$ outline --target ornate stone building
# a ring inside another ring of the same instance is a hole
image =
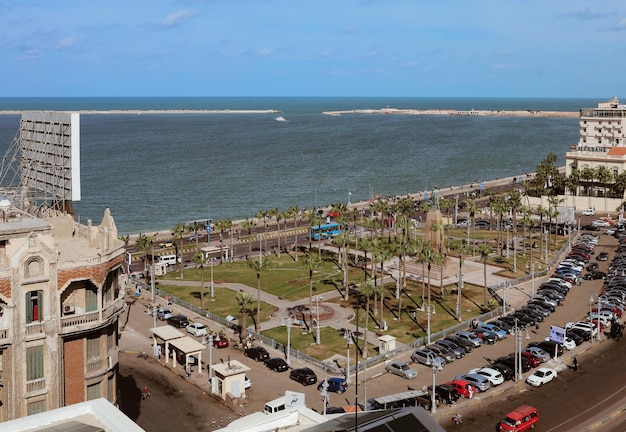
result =
[[[118,320],[125,308],[122,269],[124,262],[124,243],[117,238],[117,228],[107,208],[100,226],[78,224],[68,215],[52,215],[48,217],[37,218],[6,204],[0,211],[0,302],[0,422],[102,397],[113,403],[117,402],[118,340]]]

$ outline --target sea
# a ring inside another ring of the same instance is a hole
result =
[[[391,196],[490,180],[533,172],[539,163],[551,152],[558,156],[557,165],[564,165],[566,150],[578,141],[578,118],[354,114],[329,117],[321,112],[380,108],[414,109],[577,111],[584,107],[595,107],[600,99],[480,98],[320,98],[306,97],[276,98],[147,97],[97,98],[0,98],[0,111],[47,110],[71,111],[86,110],[277,110],[281,113],[80,114],[81,200],[74,203],[77,219],[84,223],[89,219],[98,225],[106,208],[110,208],[120,235],[152,232],[167,233],[177,224],[192,221],[253,218],[260,210],[314,207],[367,200],[372,196]],[[20,114],[0,114],[0,154],[5,154],[19,130]],[[280,114],[286,121],[275,121]]]

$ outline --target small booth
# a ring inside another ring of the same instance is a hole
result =
[[[165,356],[165,361],[167,365],[171,356],[170,351],[170,345],[173,340],[179,339],[185,337],[185,334],[173,327],[169,325],[150,329],[152,334],[153,346],[156,350],[157,345],[161,345],[163,349],[162,351]]]
[[[228,361],[210,365],[213,377],[212,382],[212,392],[218,395],[225,400],[242,397],[245,397],[245,373],[251,370],[250,368],[236,360],[230,360]]]
[[[382,354],[392,351],[396,350],[396,337],[388,335],[383,335],[378,338],[379,342],[379,353]]]
[[[177,363],[184,364],[185,370],[188,365],[198,364],[198,371],[201,371],[201,353],[206,347],[201,343],[190,337],[185,336],[181,338],[171,340],[169,343],[172,347],[174,353],[176,357],[173,363],[173,368],[176,368]]]
[[[217,246],[208,246],[200,248],[203,254],[205,259],[210,260],[220,260],[220,253],[222,254],[222,258],[225,262],[229,260],[229,247],[223,247],[221,248]]]

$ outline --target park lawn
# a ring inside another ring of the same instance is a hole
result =
[[[269,268],[261,272],[260,282],[262,291],[293,301],[303,300],[309,296],[309,271],[305,266],[301,254],[297,263],[291,255],[281,254],[280,258],[273,256],[262,257],[269,261]],[[255,288],[257,287],[257,274],[243,260],[233,263],[213,264],[213,279],[216,284],[223,283],[240,283]],[[313,270],[313,294],[316,295],[335,290],[343,285],[343,273],[336,263],[328,259],[323,259],[322,263],[319,268]],[[201,268],[185,268],[183,275],[183,280],[198,281],[202,279]],[[178,280],[180,276],[179,271],[172,271],[159,278],[166,282],[168,280]],[[208,286],[210,278],[210,267],[204,267],[204,281]],[[349,269],[349,280],[360,276],[360,271],[356,269]]]
[[[335,354],[347,355],[347,341],[338,330],[331,327],[320,327],[320,345],[315,344],[316,334],[316,328],[309,334],[304,328],[293,326],[291,332],[290,345],[292,349],[301,351],[305,354],[322,361],[332,358]],[[262,332],[263,335],[287,346],[287,327],[277,327]],[[368,351],[369,350],[370,355],[378,348],[369,343]],[[362,349],[363,340],[359,340],[359,345]],[[351,346],[352,353],[354,353],[354,343]]]
[[[422,288],[420,283],[407,281],[407,290],[403,292],[402,307],[402,320],[398,321],[398,304],[395,298],[395,284],[385,284],[385,309],[383,318],[386,322],[388,329],[384,332],[380,327],[379,314],[374,315],[374,309],[373,300],[370,301],[370,314],[368,322],[368,331],[378,335],[384,334],[396,337],[399,342],[407,344],[412,342],[416,339],[427,336],[427,314],[419,310],[422,302],[421,297]],[[431,304],[435,305],[435,314],[431,315],[431,334],[459,323],[454,314],[456,310],[456,285],[449,285],[444,287],[447,294],[444,300],[440,300],[435,294],[435,288],[432,287]],[[465,283],[461,305],[462,317],[464,321],[481,314],[481,307],[483,300],[483,287]],[[358,324],[361,330],[365,327],[365,302],[363,298],[358,316]],[[356,310],[357,305],[357,298],[351,297],[348,306]],[[412,318],[414,310],[416,314],[416,319]]]
[[[215,301],[211,301],[210,296],[209,289],[205,287],[204,302],[204,309],[224,318],[230,315],[237,318],[241,323],[241,312],[236,299],[237,292],[227,288],[216,286],[214,290],[215,297]],[[200,307],[200,291],[199,287],[195,287],[175,285],[167,285],[163,283],[159,285],[159,289],[180,299]],[[265,321],[269,320],[269,315],[275,311],[275,306],[261,301],[261,321]],[[248,315],[248,323],[251,324],[256,317],[256,303],[255,301],[253,313]]]

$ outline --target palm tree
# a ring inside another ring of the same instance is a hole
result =
[[[577,168],[573,168],[569,176],[565,180],[565,185],[571,195],[577,196],[579,193],[580,179],[581,181],[580,173]]]
[[[322,217],[315,211],[313,211],[308,213],[309,235],[309,253],[312,248],[312,243],[314,232],[314,227],[317,227],[318,231],[318,257],[321,262],[321,243],[322,235],[320,227],[322,223]]]
[[[517,212],[521,209],[522,205],[522,193],[517,189],[513,189],[515,190],[510,191],[508,195],[508,201],[507,199],[509,209],[511,210],[513,222],[513,232],[517,235]]]
[[[269,267],[268,259],[264,260],[248,258],[247,263],[249,268],[256,272],[257,282],[257,318],[255,324],[255,331],[258,332],[260,327],[260,323],[261,297],[260,299],[261,291],[261,273]]]
[[[470,222],[468,226],[468,244],[469,242],[469,232],[470,226],[472,229],[473,236],[472,243],[472,253],[474,253],[475,243],[475,218],[477,210],[477,205],[475,199],[468,197],[467,201],[466,201],[469,214]]]
[[[222,219],[215,223],[215,228],[219,231],[220,251],[220,265],[223,264],[223,233],[226,231],[231,229],[232,225],[232,221],[229,219]]]
[[[594,182],[594,180],[596,176],[596,171],[594,168],[586,167],[580,171],[580,178],[586,182],[589,183],[590,181],[591,185],[592,186],[586,185],[587,191],[587,195],[590,196],[593,190]]]
[[[242,315],[242,319],[240,329],[240,342],[242,342],[246,339],[247,327],[247,317],[251,310],[252,306],[254,302],[253,296],[249,293],[245,292],[241,292],[236,294],[235,298],[240,308]]]
[[[242,223],[242,228],[247,231],[249,247],[249,251],[248,258],[252,257],[252,237],[251,232],[253,228],[257,225],[256,221],[255,221],[251,219],[245,219]]]
[[[341,256],[341,265],[343,272],[344,298],[344,301],[347,301],[349,296],[348,283],[348,271],[347,248],[347,244],[350,239],[350,235],[345,229],[341,229],[340,233],[332,240],[340,246],[339,253],[340,258]]]
[[[557,217],[559,213],[558,210],[558,205],[564,201],[564,200],[554,195],[550,195],[548,199],[550,210],[548,213],[550,220],[550,229],[552,229],[552,220]],[[554,233],[555,233],[554,238],[554,245],[556,246],[557,237],[557,233],[558,229],[555,228]]]
[[[309,275],[309,302],[310,320],[312,326],[312,304],[313,282],[313,274],[314,270],[320,267],[321,261],[317,255],[311,254],[309,251],[304,257],[304,266],[308,269]]]
[[[208,260],[206,256],[201,252],[199,251],[192,255],[191,259],[201,271],[201,282],[200,301],[200,305],[201,309],[204,309],[204,267]]]
[[[268,231],[267,230],[267,218],[269,215],[269,210],[263,210],[263,209],[256,212],[255,216],[258,220],[263,219],[264,227],[264,232]],[[265,235],[265,242],[264,249],[267,250],[267,238]]]
[[[136,242],[136,248],[143,253],[144,261],[144,272],[146,272],[148,263],[148,257],[152,250],[154,243],[156,239],[157,233],[151,236],[140,234]],[[152,259],[154,262],[154,257]]]
[[[383,321],[384,309],[384,285],[383,281],[384,271],[384,262],[390,259],[392,255],[389,247],[389,243],[384,243],[380,242],[382,243],[377,244],[373,250],[373,261],[380,264],[381,281],[380,286],[381,287],[380,294],[380,311],[379,318],[381,322]],[[375,306],[375,314],[377,308]]]
[[[199,245],[198,232],[201,228],[201,224],[197,221],[192,221],[188,227],[189,232],[193,232],[196,245],[196,251],[200,250],[199,249]]]
[[[183,253],[183,239],[186,232],[185,226],[181,224],[176,224],[172,231],[173,237],[173,242],[179,241],[180,246],[180,258],[179,255],[179,249],[176,247],[176,261],[180,260],[179,264],[180,274],[181,279],[184,277],[183,272],[184,272]]]
[[[300,219],[301,213],[300,209],[296,206],[293,206],[288,209],[289,213],[293,219],[294,223],[294,241],[295,259],[296,263],[298,260],[298,238],[297,227],[299,219]]]
[[[606,203],[607,199],[607,188],[608,184],[614,182],[613,174],[606,166],[602,165],[597,168],[597,178],[599,182],[603,184],[603,193],[605,200],[605,208],[607,207]]]
[[[365,320],[364,339],[363,358],[368,358],[368,331],[369,323],[370,301],[371,297],[378,295],[379,292],[381,292],[382,288],[373,284],[371,279],[362,284],[359,290],[360,294],[366,297],[366,315]]]
[[[482,243],[479,248],[478,251],[480,255],[480,260],[484,266],[484,296],[483,307],[486,308],[487,306],[487,262],[490,254],[493,252],[491,248],[487,243]]]

